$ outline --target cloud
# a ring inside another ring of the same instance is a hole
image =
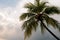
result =
[[[0,8],[0,40],[23,40],[23,32],[21,31],[21,24],[22,22],[19,22],[19,16],[18,15],[21,15],[19,13],[20,10],[18,10],[19,8],[17,9],[17,7],[13,8],[13,7],[5,7],[5,8]],[[17,9],[17,10],[16,9]]]
[[[0,39],[12,40],[16,39],[15,40],[19,39],[17,40],[22,39],[23,39],[22,34],[23,36],[23,32],[21,30],[20,26],[21,24],[14,22],[13,23],[11,19],[11,21],[9,20],[4,19],[5,22],[2,21],[0,24]]]
[[[19,16],[23,13],[28,11],[24,8],[23,7],[25,3],[26,5],[26,1],[28,3],[29,2],[33,2],[35,0],[27,0],[29,1],[25,0],[22,0],[18,2],[15,7],[11,7],[9,6],[1,8],[0,9],[0,40],[23,40],[24,36],[24,34],[22,30],[21,31],[21,26],[23,23],[23,21],[19,21]],[[48,33],[48,36],[47,33],[44,37],[44,39],[43,38],[43,37],[38,30],[35,34],[34,32],[32,36],[31,35],[31,40],[41,40],[39,39],[43,40],[46,39],[49,35],[49,39],[51,37]],[[60,16],[60,15],[59,14],[59,16]],[[54,38],[53,37],[53,39],[54,39]]]
[[[54,5],[60,7],[60,6],[59,3],[60,5],[60,0],[52,0],[54,1],[50,0],[49,1],[51,5]]]

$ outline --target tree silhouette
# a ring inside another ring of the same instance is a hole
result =
[[[27,20],[23,23],[22,28],[24,31],[25,29],[24,34],[25,35],[24,39],[26,39],[26,38],[31,36],[33,30],[36,31],[38,29],[36,28],[40,26],[38,26],[40,23],[41,32],[44,33],[44,29],[45,29],[53,36],[58,40],[60,40],[59,38],[48,29],[48,25],[52,25],[51,26],[60,30],[59,24],[58,21],[57,21],[54,19],[48,16],[54,14],[59,14],[60,12],[58,8],[54,6],[49,6],[45,4],[49,2],[43,2],[39,0],[35,0],[34,3],[34,4],[30,2],[31,3],[27,3],[24,7],[28,9],[28,12],[27,13],[23,13],[20,17],[21,20],[25,20],[27,17]]]

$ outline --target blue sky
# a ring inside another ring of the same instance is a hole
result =
[[[34,1],[32,0],[0,0],[0,40],[23,40],[24,36],[24,32],[21,30],[21,26],[23,23],[24,22],[19,20],[19,16],[24,12],[26,12],[26,9],[23,8],[24,4],[29,1],[32,2]],[[33,34],[30,39],[33,40],[46,40],[44,39],[49,40],[55,40],[55,38],[50,35],[46,30],[44,35],[41,35],[41,34],[40,30],[37,30],[37,32],[33,32]],[[59,6],[60,2],[59,0],[52,0],[54,1],[50,0],[49,3],[49,4],[57,6],[60,7],[60,6]],[[56,15],[54,16],[50,16],[52,17],[60,22],[60,15]],[[55,32],[55,29],[52,28],[53,31],[59,38],[60,36],[59,34],[60,34],[57,29]],[[58,33],[57,34],[57,32],[58,32]]]
[[[0,4],[2,7],[5,6],[3,7],[8,6],[13,6],[11,7],[16,6],[16,4],[20,1],[18,0],[0,0]]]

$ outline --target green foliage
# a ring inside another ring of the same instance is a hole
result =
[[[41,33],[43,34],[45,29],[43,24],[41,23],[40,22]]]
[[[27,16],[28,18],[36,14],[30,13],[23,13],[20,17],[21,21],[22,20],[26,19]]]
[[[32,3],[28,3],[23,7],[28,8],[30,12],[37,13],[37,12],[41,12],[46,7],[45,5],[47,2],[41,2],[39,3],[38,0],[36,0],[36,3],[35,4],[32,4]],[[37,4],[36,4],[37,3]]]
[[[60,30],[60,24],[56,20],[48,16],[49,14],[59,14],[60,13],[60,10],[57,7],[54,7],[54,6],[48,6],[46,5],[47,2],[40,2],[40,0],[35,0],[35,3],[33,4],[32,3],[28,3],[23,7],[28,8],[28,13],[24,13],[20,17],[21,20],[23,20],[27,18],[28,20],[27,20],[23,23],[23,25],[22,25],[22,30],[25,30],[24,34],[25,34],[25,40],[27,37],[30,37],[31,34],[32,34],[33,29],[35,31],[37,30],[38,24],[39,23],[39,20],[41,22],[41,19],[43,22],[46,21],[47,25],[52,25],[54,28],[58,28]],[[42,23],[40,23],[40,27],[41,27],[41,32],[44,33],[45,30],[44,30],[45,28],[44,28],[44,25]],[[44,8],[46,8],[45,11]],[[44,10],[44,11],[43,10]],[[43,11],[43,12],[42,11]]]
[[[35,5],[38,6],[39,6],[40,2],[40,0],[35,0]]]
[[[53,26],[51,27],[57,28],[58,26],[58,21],[57,21],[54,19],[47,16],[45,19],[48,25],[49,25],[49,24]]]
[[[28,35],[29,38],[32,33],[32,30],[36,31],[36,29],[38,25],[38,23],[34,16],[32,17],[23,23],[22,28],[23,31],[25,29],[24,35],[25,33],[25,39]]]
[[[35,5],[31,3],[27,3],[24,7],[29,9],[33,9],[35,6]]]
[[[50,14],[56,14],[54,13],[59,14],[60,12],[60,11],[57,7],[51,6],[53,7],[47,7],[45,11],[45,13]]]

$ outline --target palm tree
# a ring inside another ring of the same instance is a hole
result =
[[[48,29],[48,25],[50,25],[54,28],[58,28],[60,30],[59,24],[58,21],[57,21],[54,19],[48,16],[54,14],[59,14],[60,12],[58,8],[54,6],[49,6],[45,4],[49,2],[42,2],[39,0],[35,0],[34,4],[33,2],[32,4],[31,2],[26,4],[24,7],[28,9],[28,12],[22,14],[20,17],[21,20],[24,20],[27,18],[26,22],[25,20],[24,22],[22,26],[22,28],[24,31],[25,38],[24,36],[25,40],[26,38],[31,36],[33,30],[36,31],[39,26],[38,26],[40,23],[41,32],[44,33],[44,29],[45,29],[53,36],[58,40],[60,40],[59,38]]]

